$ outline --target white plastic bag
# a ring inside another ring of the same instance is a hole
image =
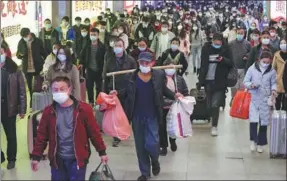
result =
[[[190,116],[193,112],[194,106],[196,102],[194,97],[188,96],[187,96],[176,101],[172,104],[166,118],[167,124],[167,132],[170,138],[184,138],[190,136],[192,136],[192,127],[190,119]]]

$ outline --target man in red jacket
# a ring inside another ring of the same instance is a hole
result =
[[[57,180],[85,180],[86,167],[91,153],[89,139],[98,152],[102,162],[107,162],[108,158],[106,154],[106,147],[104,143],[91,106],[81,101],[77,101],[71,94],[72,87],[70,81],[67,77],[56,77],[52,82],[52,90],[54,103],[44,109],[42,117],[38,128],[37,135],[32,156],[31,166],[33,171],[37,171],[39,162],[48,142],[49,142],[49,149],[48,156],[50,161],[51,169],[52,181]]]

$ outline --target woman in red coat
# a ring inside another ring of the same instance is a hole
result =
[[[5,40],[4,38],[4,34],[2,32],[1,35],[1,45],[3,45],[4,49],[5,52],[7,57],[12,58],[12,54],[8,44]]]

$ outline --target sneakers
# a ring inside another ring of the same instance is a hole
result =
[[[160,172],[160,164],[158,161],[154,163],[152,163],[152,172],[154,176],[157,176]]]
[[[255,151],[256,149],[256,143],[253,141],[251,141],[250,149],[251,151]]]
[[[171,150],[174,152],[177,151],[177,147],[176,140],[174,139],[170,139]]]
[[[167,154],[167,149],[168,148],[164,147],[160,149],[160,156],[166,156]]]
[[[257,152],[259,153],[263,153],[264,149],[263,151],[263,146],[258,145],[257,148]]]
[[[212,127],[211,132],[211,136],[217,136],[218,135],[218,131],[217,127]]]
[[[9,161],[7,165],[7,169],[9,170],[15,168],[15,161]]]
[[[150,178],[149,177],[142,175],[136,180],[139,181],[146,181]]]

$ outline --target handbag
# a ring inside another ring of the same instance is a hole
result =
[[[100,163],[98,167],[97,167],[95,171],[94,171],[90,174],[89,181],[98,181],[111,180],[115,181],[115,179],[111,170],[107,164]]]
[[[230,69],[227,77],[227,87],[233,87],[237,84],[238,78],[238,73],[236,67],[234,67]]]
[[[251,99],[251,94],[246,90],[238,90],[233,100],[232,105],[230,111],[230,116],[235,118],[246,119],[244,120],[249,119],[249,110]]]

